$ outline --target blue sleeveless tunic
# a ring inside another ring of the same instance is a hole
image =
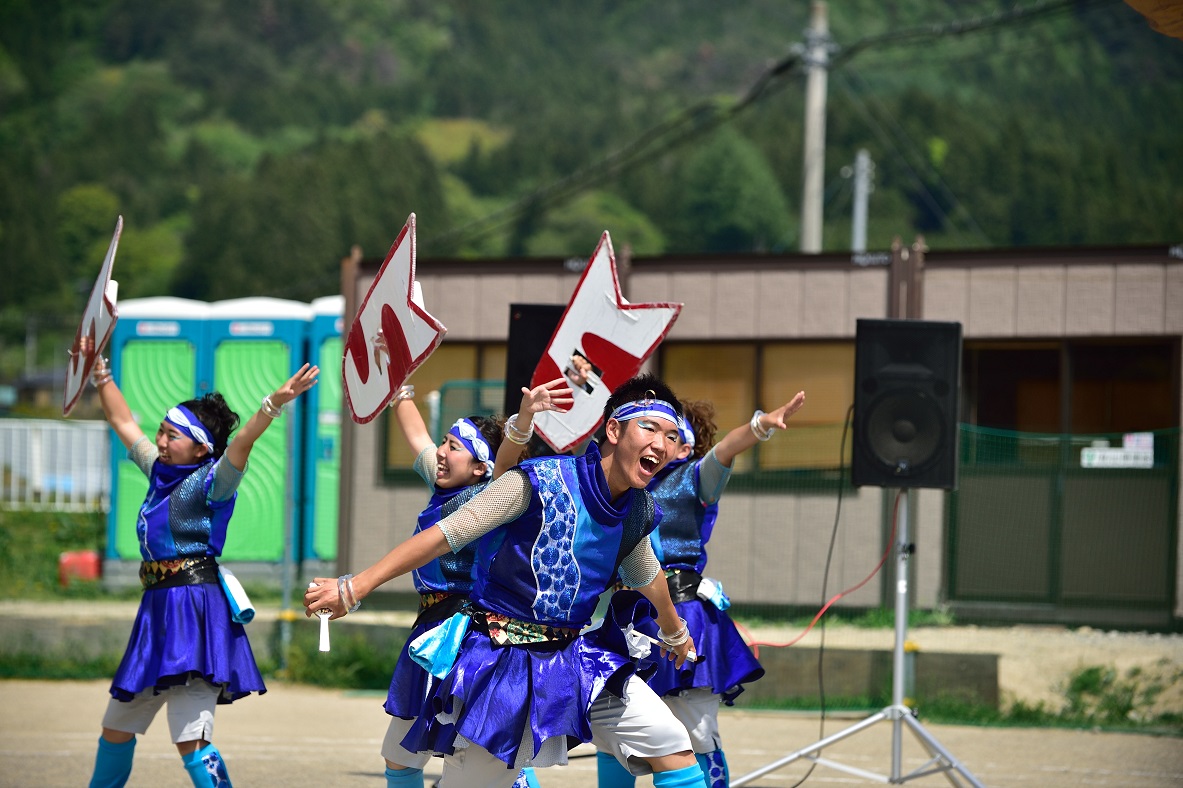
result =
[[[742,684],[756,680],[764,675],[764,671],[726,612],[699,598],[674,603],[678,613],[687,623],[698,654],[706,658],[696,663],[684,663],[680,670],[667,660],[657,660],[656,670],[648,680],[650,687],[660,695],[669,695],[690,688],[708,688],[730,706],[743,689]],[[718,503],[704,505],[699,498],[699,462],[682,462],[664,469],[648,486],[663,513],[660,525],[650,536],[656,554],[664,569],[690,570],[702,574],[707,564],[706,545],[712,534],[718,512]],[[637,627],[656,638],[658,629],[652,621]]]
[[[199,678],[221,689],[218,703],[229,703],[250,693],[266,691],[243,625],[235,622],[220,582],[164,588],[149,588],[144,591],[125,653],[112,681],[110,693],[116,700],[129,701],[138,693],[151,688],[157,691]],[[148,491],[137,520],[137,532],[144,561],[221,555],[242,474],[224,458],[190,466],[169,466],[157,460],[150,465]],[[149,456],[128,454],[142,469]],[[213,498],[216,481],[218,500]]]
[[[425,702],[411,703],[400,698],[391,714],[417,720],[401,744],[409,751],[451,754],[459,738],[479,745],[510,766],[528,760],[552,737],[569,737],[582,742],[592,740],[588,712],[593,701],[605,690],[618,695],[635,667],[620,629],[624,624],[654,615],[652,605],[635,593],[612,608],[611,623],[570,639],[531,643],[495,643],[488,633],[470,628],[450,672],[438,682]],[[599,449],[593,443],[581,457],[549,457],[525,461],[510,473],[525,473],[533,490],[524,514],[479,539],[471,600],[476,608],[540,627],[580,629],[589,624],[601,595],[614,579],[629,532],[643,538],[656,524],[659,514],[645,490],[631,490],[613,504],[601,469]]]

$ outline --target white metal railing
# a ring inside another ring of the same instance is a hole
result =
[[[0,419],[0,509],[11,510],[73,511],[108,511],[111,485],[109,462],[110,429],[105,421],[64,421],[29,419]]]

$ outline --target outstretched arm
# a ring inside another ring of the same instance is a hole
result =
[[[540,385],[532,389],[525,387],[521,389],[523,395],[518,412],[509,418],[507,423],[506,436],[498,448],[494,470],[494,478],[499,477],[503,472],[516,465],[533,432],[533,420],[536,413],[552,410],[562,411],[568,409],[574,402],[572,391],[565,378],[560,377]],[[509,435],[516,435],[522,442],[512,439]]]
[[[113,381],[106,359],[97,355],[92,371],[92,380],[99,394],[99,400],[106,419],[125,447],[130,449],[144,434],[134,419],[127,403],[119,388]]]
[[[225,456],[237,470],[244,470],[249,454],[257,440],[279,414],[270,415],[267,411],[269,407],[279,409],[316,384],[320,367],[304,364],[298,372],[267,398],[264,403],[237,432],[226,448]]]
[[[356,575],[352,581],[352,589],[359,601],[383,584],[449,552],[449,544],[437,524],[414,535],[394,548],[376,563]],[[339,594],[337,578],[315,577],[305,595],[306,616],[312,617],[313,611],[328,609],[332,611],[331,620],[346,615],[347,609]]]
[[[736,456],[756,445],[759,440],[751,422],[733,428],[713,448],[716,459],[725,467],[730,468]],[[787,426],[786,421],[803,406],[805,401],[805,393],[801,390],[791,400],[773,411],[754,417],[760,432],[770,435],[772,430],[777,429],[784,430]]]

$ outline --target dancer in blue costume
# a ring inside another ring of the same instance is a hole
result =
[[[414,386],[402,386],[391,405],[409,447],[416,453],[415,470],[432,491],[431,499],[416,521],[415,534],[431,527],[484,489],[493,477],[494,457],[499,468],[515,465],[523,447],[512,441],[502,442],[501,424],[495,419],[476,415],[457,420],[437,448],[413,400]],[[411,643],[454,615],[466,601],[473,585],[472,570],[477,545],[471,543],[458,552],[445,555],[411,572],[420,598],[419,611],[413,630],[398,658],[384,707],[392,717],[382,746],[388,788],[420,788],[423,784],[423,769],[431,755],[406,751],[400,744],[415,720],[397,716],[397,710],[427,696],[432,676],[407,653]],[[573,400],[562,378],[532,389],[524,389],[520,413],[531,414],[570,404]]]
[[[441,786],[511,786],[522,767],[565,763],[569,741],[594,741],[637,774],[653,773],[658,788],[704,785],[685,729],[636,672],[622,627],[655,614],[668,656],[680,665],[693,650],[693,640],[677,615],[647,536],[661,516],[644,488],[677,451],[680,409],[672,392],[656,378],[644,375],[624,383],[608,401],[602,447],[592,444],[583,456],[530,459],[503,475],[453,514],[401,544],[345,586],[359,600],[389,580],[479,539],[471,604],[455,618],[433,631],[447,635],[432,645],[453,641],[452,663],[442,665],[430,696],[396,712],[416,720],[401,745],[409,751],[441,754],[446,758]],[[320,577],[304,596],[308,613],[328,607],[336,618],[347,612],[338,582]],[[600,596],[618,573],[641,592],[618,595],[608,623],[585,633]]]
[[[106,419],[128,451],[128,456],[149,478],[149,489],[136,523],[142,558],[140,577],[144,591],[125,654],[113,680],[90,785],[94,788],[124,786],[131,772],[137,734],[145,733],[158,710],[166,704],[171,735],[194,786],[231,786],[222,756],[212,743],[214,707],[265,689],[242,623],[235,621],[230,602],[220,582],[217,560],[223,549],[239,485],[254,443],[289,402],[317,383],[318,367],[306,365],[263,401],[261,406],[229,440],[240,419],[217,392],[171,407],[158,427],[154,443],[140,430],[122,393],[112,379],[105,360],[99,359],[92,374]]]
[[[728,482],[735,457],[762,441],[770,439],[775,429],[786,429],[786,421],[804,405],[804,392],[799,392],[792,400],[768,414],[757,410],[750,422],[734,428],[715,445],[715,408],[707,401],[683,402],[682,446],[675,460],[665,467],[648,486],[664,515],[651,538],[679,615],[687,622],[702,660],[677,669],[663,660],[647,681],[688,729],[698,762],[710,788],[726,788],[729,778],[716,717],[721,702],[731,706],[745,683],[759,679],[765,673],[725,611],[728,603],[716,581],[702,578],[707,562],[706,545],[712,536],[718,512],[718,502]],[[631,788],[635,780],[609,753],[597,752],[600,788]],[[652,626],[640,628],[653,635]]]

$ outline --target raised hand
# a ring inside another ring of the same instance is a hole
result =
[[[520,416],[532,415],[546,411],[567,411],[574,402],[573,393],[565,377],[559,377],[533,388],[522,387],[522,401],[518,412]]]

